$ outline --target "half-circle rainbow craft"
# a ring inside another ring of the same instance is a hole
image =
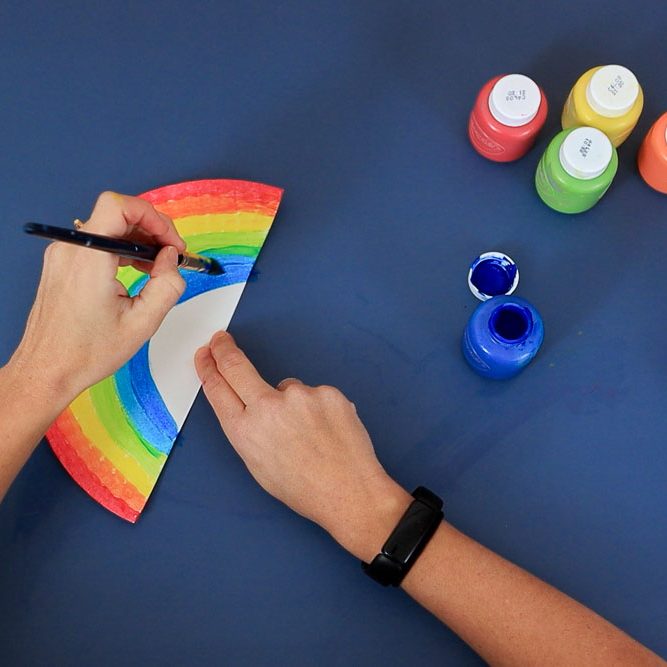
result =
[[[179,183],[147,192],[141,196],[172,218],[189,251],[213,257],[224,266],[225,273],[216,277],[182,270],[186,283],[186,291],[156,333],[129,362],[114,374],[83,392],[57,419],[46,434],[52,450],[73,479],[96,501],[122,518],[134,523],[144,508],[200,387],[193,361],[195,350],[207,342],[216,330],[227,328],[258,254],[270,229],[282,196],[281,188],[245,181],[216,179]],[[136,295],[147,281],[147,276],[131,267],[121,267],[117,276],[132,297]]]

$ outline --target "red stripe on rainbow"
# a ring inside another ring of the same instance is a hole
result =
[[[140,196],[174,219],[193,215],[234,213],[239,211],[254,212],[274,217],[282,196],[282,189],[258,183],[220,179],[215,180],[204,180],[166,186],[151,191]]]
[[[124,488],[119,488],[118,483],[124,478],[114,473],[114,468],[103,456],[93,443],[87,440],[81,431],[71,411],[67,408],[45,434],[52,449],[60,462],[74,480],[96,501],[120,517],[135,523],[147,500],[127,481]],[[129,506],[130,501],[136,509]],[[109,482],[107,486],[103,481]]]

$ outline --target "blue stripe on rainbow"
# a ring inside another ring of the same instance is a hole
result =
[[[165,405],[150,374],[148,358],[148,343],[146,343],[135,356],[114,375],[115,385],[123,409],[133,429],[141,434],[157,449],[165,454],[170,452],[173,442],[178,434],[178,427]]]
[[[255,258],[232,255],[223,254],[223,249],[213,249],[215,250],[199,253],[213,258],[224,266],[225,273],[218,276],[212,276],[183,270],[179,271],[186,281],[186,290],[177,303],[182,303],[202,293],[226,286],[239,283],[246,282],[254,264]],[[137,278],[128,288],[128,294],[135,297],[141,290],[148,280],[148,276],[140,274]]]

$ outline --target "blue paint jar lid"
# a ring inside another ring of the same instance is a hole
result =
[[[475,259],[470,266],[468,274],[468,285],[473,295],[481,301],[485,301],[495,296],[513,294],[519,282],[519,272],[516,263],[507,255],[498,251],[490,251],[482,254]]]

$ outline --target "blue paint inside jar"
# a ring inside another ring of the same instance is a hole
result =
[[[529,309],[510,303],[506,303],[498,307],[492,314],[489,320],[489,327],[492,334],[497,338],[504,342],[516,344],[521,342],[526,339],[532,327],[532,317]]]
[[[480,293],[490,296],[495,296],[507,294],[511,289],[517,273],[517,266],[503,257],[493,257],[479,260],[473,268],[470,280]]]

